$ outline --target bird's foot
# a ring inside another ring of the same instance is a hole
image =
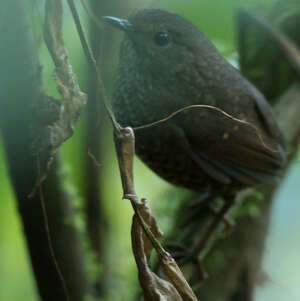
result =
[[[203,216],[207,216],[212,215],[213,217],[217,217],[221,209],[217,209],[214,203],[215,197],[208,193],[204,193],[206,194],[202,194],[191,202],[186,211],[187,212],[182,218],[182,220],[179,225],[180,228],[184,228],[187,227],[195,221],[197,222]],[[234,227],[234,221],[225,215],[224,215],[222,219],[224,226],[222,234],[226,235],[231,232]]]
[[[231,197],[227,199],[226,198],[223,205],[221,209],[217,212],[215,212],[213,219],[201,238],[195,245],[193,252],[195,256],[200,256],[200,255],[204,256],[203,253],[208,251],[210,246],[211,247],[214,243],[216,239],[217,239],[216,234],[218,234],[221,225],[224,223],[225,225],[224,229],[222,229],[222,234],[225,234],[232,230],[233,226],[234,225],[232,220],[226,217],[226,215],[231,208],[233,207],[235,198]],[[212,239],[215,238],[215,240]]]
[[[181,221],[180,222],[179,226],[180,228],[184,228],[190,224],[194,221],[199,219],[202,215],[207,215],[207,211],[211,211],[210,205],[213,201],[214,197],[213,197],[208,193],[203,193],[196,198],[191,201],[186,209]]]
[[[197,273],[198,279],[198,283],[202,283],[204,281],[208,278],[208,274],[205,269],[202,263],[200,258],[191,249],[187,248],[180,244],[175,243],[173,244],[171,243],[167,245],[167,247],[170,252],[172,256],[181,267],[188,264],[192,264],[195,268]]]
[[[207,279],[208,275],[203,266],[202,261],[207,253],[214,244],[217,238],[218,238],[217,234],[220,234],[220,228],[221,224],[224,224],[221,234],[228,233],[233,227],[233,222],[225,216],[232,207],[234,203],[234,198],[228,198],[224,203],[222,207],[217,211],[215,208],[211,210],[214,214],[213,219],[209,223],[207,228],[204,232],[199,241],[196,242],[192,248],[189,248],[177,243],[170,243],[167,247],[174,258],[181,267],[188,264],[193,264],[196,270],[198,277],[200,283]]]

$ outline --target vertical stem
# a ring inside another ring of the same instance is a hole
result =
[[[65,292],[50,250],[42,208],[40,195],[36,194],[33,198],[27,198],[33,188],[38,176],[37,159],[31,148],[34,131],[31,124],[38,124],[37,118],[32,112],[33,107],[45,97],[42,91],[40,66],[38,60],[38,49],[32,36],[32,31],[25,15],[26,9],[26,3],[18,0],[12,0],[1,3],[0,31],[2,40],[0,63],[0,75],[2,83],[0,87],[0,125],[9,172],[15,193],[21,218],[33,269],[40,297],[47,301],[59,300],[66,301]],[[61,177],[58,173],[59,169],[59,164],[56,159],[43,186],[43,193],[49,224],[49,230],[52,240],[55,256],[60,266],[71,300],[82,301],[87,293],[88,285],[80,243],[77,231],[70,223],[72,216],[72,209],[69,196],[62,187]]]

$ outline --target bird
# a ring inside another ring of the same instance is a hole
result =
[[[180,15],[160,9],[142,9],[132,14],[126,19],[109,16],[103,17],[104,22],[124,32],[124,38],[120,45],[119,65],[117,69],[112,105],[117,121],[124,127],[130,126],[134,130],[136,142],[136,153],[146,165],[158,175],[172,184],[201,193],[208,193],[216,197],[221,196],[225,203],[229,200],[233,200],[237,192],[245,188],[263,184],[273,185],[278,183],[286,158],[284,140],[271,107],[261,93],[234,67],[224,58],[200,29]],[[221,213],[225,214],[230,206]]]
[[[235,187],[252,186],[258,184],[271,184],[277,182],[285,160],[284,141],[278,125],[270,106],[261,93],[229,63],[221,55],[205,35],[193,24],[179,15],[159,9],[143,9],[131,16],[128,20],[105,16],[105,21],[124,31],[125,35],[120,48],[120,58],[113,99],[113,110],[121,126],[129,126],[136,130],[136,153],[152,170],[170,183],[201,192],[209,190],[224,191],[224,187]],[[191,106],[168,120],[145,128],[143,126],[159,121],[188,106]],[[206,105],[210,107],[197,107],[197,105]]]

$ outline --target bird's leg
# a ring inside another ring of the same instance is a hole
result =
[[[223,217],[222,221],[225,227],[222,230],[222,235],[223,233],[225,234],[229,233],[233,228],[235,224],[233,220],[228,216],[227,217],[226,214]],[[219,210],[216,207],[209,204],[208,208],[212,214],[213,216],[217,216],[219,214]]]
[[[202,208],[206,207],[208,204],[212,199],[212,195],[210,193],[206,192],[207,193],[202,193],[194,199],[193,200],[188,203],[190,203],[188,207],[189,209],[193,210],[193,209],[201,207]]]
[[[196,245],[193,250],[193,255],[197,257],[199,256],[201,252],[203,252],[206,247],[218,229],[221,223],[225,220],[225,216],[232,207],[234,204],[235,196],[230,196],[224,200],[224,204],[220,211],[217,213],[213,219],[212,223],[211,223],[201,239]]]
[[[203,193],[193,200],[186,209],[186,213],[183,218],[179,223],[178,226],[184,230],[179,241],[175,242],[171,242],[167,243],[166,247],[173,257],[179,264],[183,264],[188,262],[192,263],[197,271],[198,277],[200,282],[204,281],[207,277],[207,273],[203,267],[201,262],[193,253],[193,248],[185,246],[181,241],[185,241],[184,237],[188,238],[196,231],[195,227],[199,228],[197,220],[198,220],[200,216],[206,216],[212,213],[215,215],[215,211],[213,209],[210,205],[216,197],[208,193]],[[159,270],[159,264],[155,267]]]
[[[205,280],[208,276],[201,262],[204,256],[203,251],[208,251],[209,244],[212,245],[212,239],[215,235],[218,230],[221,223],[225,221],[227,227],[232,224],[226,219],[226,215],[231,208],[234,204],[235,196],[230,196],[225,199],[223,206],[217,213],[214,209],[214,216],[212,221],[209,225],[207,230],[206,230],[201,238],[195,245],[192,249],[185,248],[178,245],[174,248],[172,248],[175,252],[174,251],[175,258],[181,266],[191,262],[195,267],[197,271],[199,281],[201,282]]]
[[[216,196],[214,196],[208,193],[203,193],[205,194],[202,194],[194,200],[193,200],[186,210],[187,212],[183,217],[179,224],[180,229],[181,228],[185,228],[189,226],[193,221],[198,220],[200,216],[207,215],[211,213],[212,215],[217,216],[219,213],[213,203],[216,198]],[[228,217],[224,216],[223,221],[225,225],[225,229],[224,233],[233,228],[234,224]]]
[[[179,243],[170,243],[166,245],[172,256],[180,266],[184,260],[187,263],[186,259],[188,258],[188,261],[192,263],[195,267],[197,272],[199,281],[202,282],[206,279],[207,279],[208,275],[202,265],[201,261],[195,256],[193,256],[192,251],[187,248],[183,246]],[[160,269],[160,266],[161,268],[160,262],[157,262],[157,263],[154,269],[157,274]]]
[[[170,245],[170,248],[171,246],[173,252],[172,253],[173,258],[177,261],[180,266],[182,266],[188,263],[189,263],[193,264],[196,270],[198,277],[199,282],[201,283],[208,278],[208,274],[203,266],[201,261],[198,257],[198,256],[193,253],[193,250],[182,246],[178,244],[179,245]]]
[[[213,198],[209,193],[203,193],[193,200],[191,201],[189,205],[185,211],[186,212],[179,223],[179,228],[184,228],[190,224],[194,220],[199,218],[199,215],[203,214],[207,209],[211,209],[209,205],[210,205],[213,200],[214,196]]]
[[[233,205],[235,197],[234,195],[224,198],[223,206],[218,211],[214,206],[210,206],[216,197],[209,194],[204,194],[195,200],[187,209],[188,212],[184,219],[180,224],[180,227],[184,229],[183,237],[177,242],[171,242],[166,245],[166,247],[170,252],[175,260],[182,266],[189,263],[193,264],[197,272],[199,283],[203,282],[208,276],[203,266],[202,261],[204,256],[203,251],[208,251],[210,245],[212,245],[212,239],[219,229],[221,224],[224,223],[226,228],[232,228],[232,222],[225,216]],[[184,246],[180,241],[186,241],[194,231],[197,231],[195,227],[199,228],[196,218],[200,216],[208,216],[212,213],[213,215],[212,220],[209,221],[208,227],[201,236],[200,240],[194,244],[194,247]]]
[[[183,210],[185,213],[178,222],[178,227],[184,230],[181,233],[180,238],[176,237],[175,241],[171,241],[166,244],[166,246],[174,258],[176,260],[180,260],[183,258],[190,257],[192,249],[185,246],[181,241],[185,241],[185,238],[189,238],[195,231],[195,227],[199,228],[198,223],[199,217],[209,215],[212,210],[209,205],[213,201],[213,197],[208,193],[203,193],[191,201],[187,202],[189,203],[188,207]]]

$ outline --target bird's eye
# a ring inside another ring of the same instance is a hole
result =
[[[154,39],[155,44],[159,46],[164,46],[168,44],[170,40],[168,34],[164,32],[159,32],[155,34]]]

